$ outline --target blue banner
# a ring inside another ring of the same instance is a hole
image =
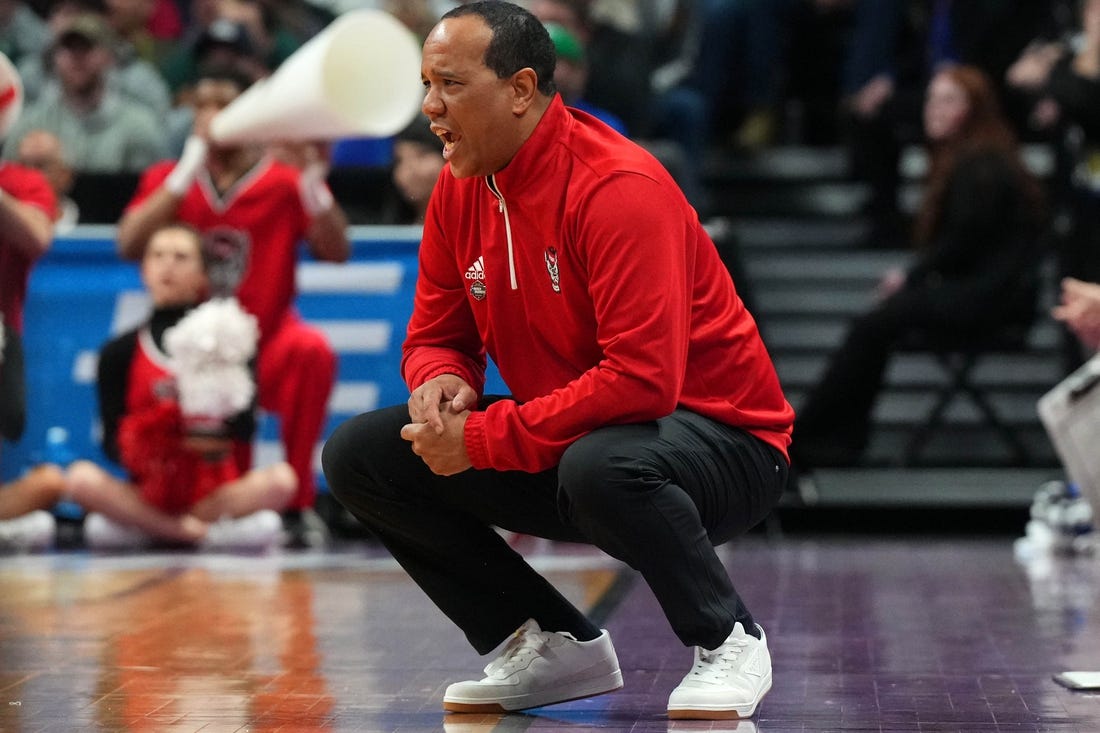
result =
[[[141,284],[137,264],[120,260],[115,252],[114,227],[85,226],[58,240],[32,272],[25,314],[28,420],[23,439],[0,449],[0,474],[6,481],[20,474],[26,467],[64,449],[55,459],[87,458],[117,470],[102,454],[95,387],[97,352],[107,339],[142,322],[150,307]],[[352,227],[353,254],[349,262],[341,264],[314,262],[304,251],[298,267],[298,308],[305,319],[325,332],[339,356],[338,380],[330,402],[325,437],[343,420],[375,407],[406,402],[408,391],[399,373],[401,343],[413,305],[420,227]],[[276,416],[263,415],[257,437],[256,463],[267,464],[282,456]],[[488,391],[506,392],[495,372],[490,374]],[[64,446],[48,445],[47,437],[67,437]]]

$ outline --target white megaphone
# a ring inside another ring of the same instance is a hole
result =
[[[419,111],[423,95],[420,72],[421,48],[413,32],[387,12],[371,9],[360,9],[344,13],[285,60],[271,76],[258,81],[211,120],[210,135],[218,143],[267,142],[282,140],[333,140],[348,137],[388,137],[409,125]]]
[[[22,110],[24,95],[21,79],[16,69],[5,54],[0,53],[0,141],[4,138],[18,119]]]

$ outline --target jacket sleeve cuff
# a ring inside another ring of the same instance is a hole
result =
[[[482,411],[473,411],[467,418],[464,428],[464,441],[468,457],[474,469],[490,468],[485,431],[486,412]]]

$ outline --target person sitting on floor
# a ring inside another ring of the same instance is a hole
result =
[[[234,442],[250,439],[255,426],[250,403],[239,415],[203,432],[194,431],[183,400],[181,361],[165,353],[175,328],[206,299],[214,276],[206,262],[215,258],[212,236],[204,247],[202,236],[188,225],[173,223],[155,230],[141,259],[141,275],[154,309],[146,323],[109,341],[101,350],[98,371],[98,389],[105,453],[126,468],[130,481],[120,480],[90,460],[78,460],[68,467],[66,477],[68,496],[89,511],[84,526],[86,544],[98,548],[134,548],[157,543],[262,549],[279,543],[282,525],[279,513],[293,496],[297,486],[296,474],[285,461],[241,474],[233,455]]]

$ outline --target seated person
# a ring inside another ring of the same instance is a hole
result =
[[[395,136],[393,143],[394,158],[391,175],[394,188],[399,198],[384,214],[385,223],[400,224],[423,224],[429,199],[445,163],[442,153],[442,141],[430,130],[430,124],[426,117],[418,115],[416,119]]]
[[[70,196],[75,178],[75,172],[59,138],[48,130],[36,129],[28,131],[21,140],[16,153],[18,164],[38,170],[45,176],[57,199],[57,210],[54,220],[54,233],[63,235],[70,233],[79,222],[79,206]]]
[[[943,345],[974,343],[1009,326],[1030,326],[1037,309],[1039,244],[1043,208],[1040,185],[1022,164],[1014,134],[997,104],[994,89],[986,74],[973,66],[946,66],[930,81],[924,109],[924,127],[930,154],[930,169],[915,227],[915,238],[922,251],[908,272],[890,272],[882,281],[876,306],[853,322],[842,346],[833,354],[823,377],[811,391],[796,418],[792,447],[792,459],[801,468],[855,463],[868,443],[872,409],[892,350],[913,335]]]
[[[1062,280],[1059,303],[1052,310],[1052,317],[1061,322],[1073,333],[1085,353],[1091,355],[1100,351],[1100,284],[1067,277]]]
[[[40,172],[17,164],[0,162],[0,439],[14,441],[21,438],[26,424],[26,394],[22,342],[24,304],[32,267],[49,250],[53,235],[52,220],[56,210],[56,202],[48,181]],[[53,515],[47,511],[58,501],[63,489],[63,479],[58,466],[44,465],[31,470],[0,488],[0,550],[24,550],[45,548],[53,542],[56,527]],[[7,129],[16,119],[17,113],[0,116],[0,140],[7,134]],[[13,71],[8,71],[8,78],[0,79],[0,87],[11,89]],[[0,68],[6,67],[6,58],[0,53]]]
[[[255,425],[250,410],[227,423],[226,437],[188,435],[178,396],[178,374],[173,371],[173,361],[165,351],[166,332],[207,297],[211,280],[207,270],[211,253],[196,230],[182,224],[170,224],[155,230],[141,259],[141,275],[154,309],[147,323],[108,342],[101,351],[98,372],[98,387],[105,453],[126,468],[131,480],[121,481],[91,461],[81,460],[70,465],[66,476],[68,495],[90,512],[85,521],[85,539],[89,546],[104,548],[138,547],[158,542],[209,547],[267,548],[280,540],[282,522],[277,512],[285,507],[297,488],[295,472],[284,462],[246,472],[239,471],[233,452],[235,443],[249,440]]]
[[[52,545],[56,534],[56,521],[50,510],[60,499],[64,490],[64,477],[60,468],[51,464],[43,464],[30,470],[20,477],[0,487],[0,552],[44,549]]]

